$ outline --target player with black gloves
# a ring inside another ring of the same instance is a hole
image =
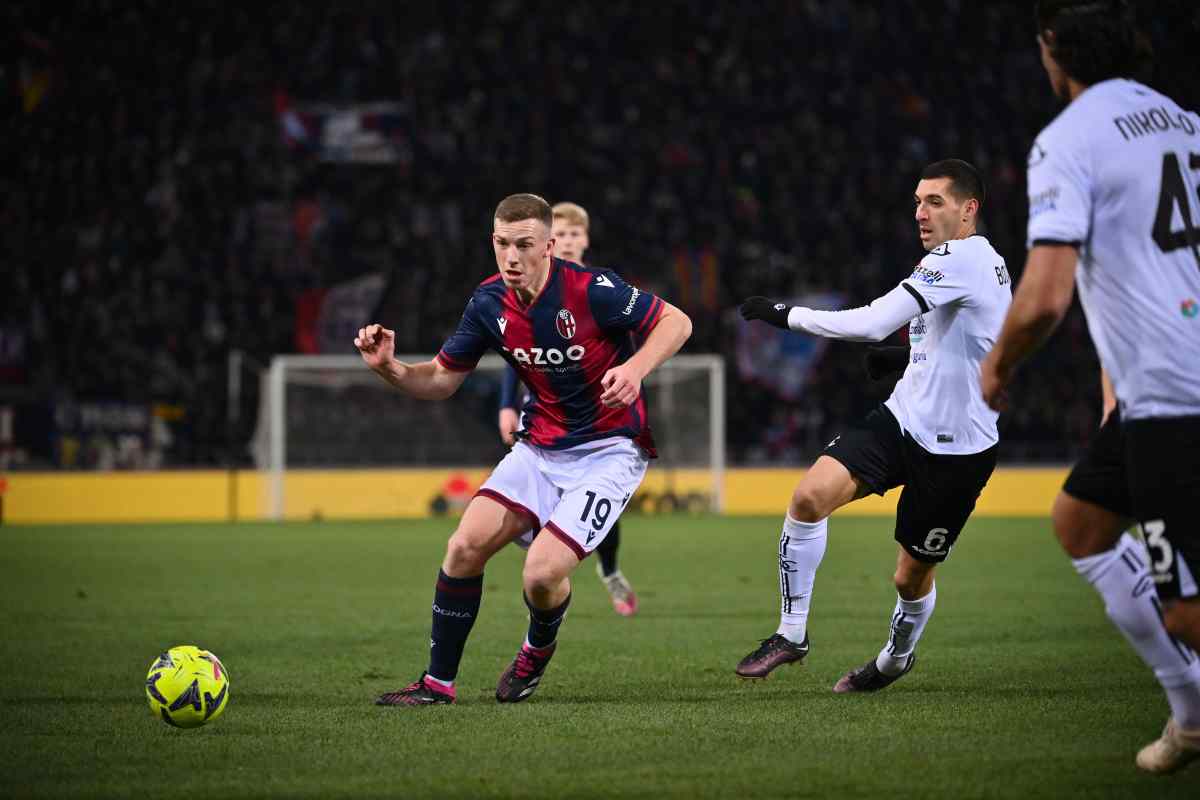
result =
[[[894,580],[898,594],[887,643],[877,656],[845,674],[833,687],[835,692],[870,692],[885,688],[914,667],[916,645],[935,607],[934,570],[948,555],[996,464],[998,414],[985,404],[978,383],[979,365],[998,335],[1012,296],[1003,259],[975,228],[984,193],[983,181],[971,165],[955,159],[930,164],[923,172],[913,197],[920,241],[928,253],[908,278],[867,306],[840,311],[820,311],[754,296],[742,303],[741,316],[786,329],[851,341],[880,342],[907,322],[911,348],[875,348],[866,353],[866,368],[874,379],[902,369],[904,373],[887,401],[833,440],[797,486],[791,498],[778,549],[782,603],[779,628],[736,666],[738,676],[761,679],[781,664],[802,660],[809,652],[807,620],[816,571],[825,552],[828,516],[836,509],[856,499],[903,484],[894,535],[900,546]]]
[[[876,381],[904,371],[909,361],[910,348],[906,346],[888,346],[870,345],[864,356],[864,367],[870,379]],[[781,329],[790,330],[787,317],[792,309],[783,303],[779,303],[762,296],[754,296],[744,301],[741,307],[741,315],[747,320],[760,320]]]

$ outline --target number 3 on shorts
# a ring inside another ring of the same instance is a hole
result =
[[[1174,559],[1174,554],[1172,546],[1165,536],[1166,525],[1164,520],[1146,521],[1142,526],[1147,547],[1151,554],[1152,558],[1151,568],[1153,572],[1161,574],[1170,572]]]

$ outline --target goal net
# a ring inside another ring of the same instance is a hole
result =
[[[312,504],[299,494],[315,490],[313,481],[293,479],[307,471],[402,470],[398,482],[432,471],[489,470],[508,452],[498,435],[498,399],[506,363],[496,355],[485,356],[453,397],[440,402],[409,398],[373,374],[358,356],[288,355],[275,357],[263,377],[255,445],[256,462],[266,473],[267,509],[274,520],[301,515]],[[722,490],[725,455],[724,361],[716,355],[678,355],[656,370],[644,383],[651,424],[659,452],[640,491],[630,503],[632,509],[659,511],[720,511],[723,506]],[[429,355],[400,355],[398,359],[409,362],[428,361]]]

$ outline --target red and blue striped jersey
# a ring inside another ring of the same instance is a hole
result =
[[[656,325],[664,308],[663,300],[624,282],[616,273],[552,258],[547,282],[538,296],[526,307],[496,274],[479,285],[470,299],[455,333],[447,340],[435,358],[446,368],[457,371],[471,371],[488,348],[496,351],[512,365],[533,397],[524,409],[525,430],[530,443],[546,449],[563,449],[601,438],[621,436],[632,438],[652,457],[656,455],[649,425],[644,391],[628,408],[607,408],[600,403],[602,377],[611,368],[627,361],[635,352],[635,337],[642,341]]]

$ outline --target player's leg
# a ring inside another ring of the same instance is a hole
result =
[[[826,549],[828,518],[837,508],[869,494],[871,490],[861,479],[855,477],[843,463],[828,455],[822,455],[806,473],[793,492],[783,526],[779,548],[779,564],[781,599],[780,624],[776,633],[797,644],[807,640],[807,621],[815,575]]]
[[[529,623],[525,638],[514,660],[500,677],[495,695],[499,702],[519,702],[528,698],[536,689],[557,647],[557,633],[569,607],[571,596],[570,575],[580,563],[579,555],[544,528],[535,539],[527,554],[522,576],[524,599],[529,612]]]
[[[809,650],[807,623],[815,577],[826,550],[828,515],[841,506],[870,492],[841,462],[823,454],[806,473],[794,490],[783,525],[778,548],[779,587],[781,599],[779,624],[775,633],[760,642],[759,646],[742,658],[734,671],[743,679],[763,679],[776,668],[785,664],[802,662]]]
[[[529,549],[523,571],[523,590],[530,617],[526,637],[515,659],[500,677],[495,697],[501,702],[518,702],[527,699],[537,687],[557,646],[557,634],[570,602],[571,592],[569,577],[581,561],[603,542],[644,476],[649,461],[633,441],[624,440],[592,450],[545,454],[541,464],[542,472],[562,493],[546,524]]]
[[[816,572],[825,554],[829,515],[839,507],[873,492],[882,493],[895,484],[891,467],[899,458],[898,443],[899,427],[891,413],[881,406],[833,441],[807,472],[793,491],[783,525],[778,548],[779,585],[781,597],[780,620],[776,632],[760,642],[759,646],[741,659],[734,672],[740,677],[750,679],[764,678],[779,665],[802,662],[809,650],[807,624]]]
[[[1098,485],[1094,478],[1096,474],[1086,457],[1072,472],[1065,489],[1055,500],[1052,517],[1055,532],[1080,576],[1089,582],[1103,600],[1107,615],[1144,662],[1151,668],[1167,696],[1173,714],[1200,727],[1200,676],[1179,641],[1164,622],[1164,613],[1156,592],[1150,568],[1151,556],[1142,542],[1126,532],[1131,520],[1125,515],[1072,495],[1069,491],[1088,493]],[[1124,509],[1123,489],[1114,487],[1105,502]]]
[[[621,538],[620,524],[618,521],[596,550],[598,559],[597,572],[609,595],[614,611],[622,616],[631,616],[636,613],[638,606],[638,599],[630,583],[618,566],[618,554]]]
[[[426,672],[413,684],[400,691],[387,693],[376,700],[378,704],[408,706],[452,702],[455,696],[454,683],[465,645],[479,612],[485,563],[502,547],[528,531],[540,527],[540,514],[544,513],[545,499],[554,491],[537,472],[533,448],[519,442],[500,462],[468,506],[447,544],[446,552],[436,580],[432,609],[430,661]]]
[[[1159,678],[1171,701],[1172,714],[1161,737],[1138,752],[1136,763],[1142,769],[1158,773],[1172,772],[1200,759],[1200,661],[1195,653],[1200,644],[1200,616],[1197,605],[1200,600],[1196,572],[1200,567],[1200,533],[1195,524],[1195,504],[1200,492],[1200,417],[1134,420],[1126,423],[1125,459],[1134,511],[1144,533],[1157,595],[1162,604],[1165,625],[1176,647],[1175,662],[1177,687],[1169,689],[1167,679]],[[1178,696],[1187,692],[1183,703]]]
[[[447,551],[435,585],[432,613],[430,658],[427,669],[417,681],[400,691],[385,693],[376,700],[379,705],[411,706],[453,702],[455,697],[454,684],[467,639],[478,615],[481,602],[484,565],[496,552],[530,527],[530,517],[523,512],[513,510],[488,496],[476,496],[469,505],[447,545]]]
[[[916,647],[934,611],[937,595],[934,574],[936,566],[947,558],[996,465],[997,447],[970,455],[942,455],[929,453],[908,438],[904,444],[905,486],[898,503],[895,537],[900,546],[894,580],[898,596],[890,621],[887,641],[879,653],[862,666],[847,673],[834,685],[837,693],[874,691],[885,688],[913,669],[916,659]]]

